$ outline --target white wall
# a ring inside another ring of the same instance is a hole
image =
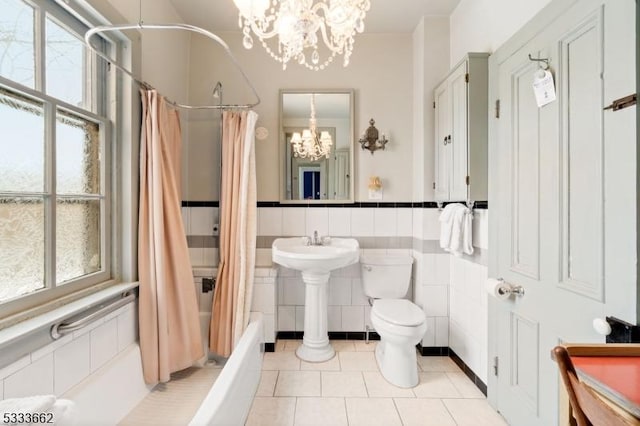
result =
[[[451,36],[450,66],[453,66],[460,61],[467,52],[493,52],[508,39],[538,12],[552,0],[523,0],[519,1],[509,0],[461,0],[450,17]]]
[[[144,30],[134,36],[140,40],[141,46],[141,75],[143,79],[155,87],[162,94],[175,101],[182,102],[187,102],[188,85],[189,48],[190,34],[182,30]],[[153,1],[142,1],[142,20],[147,23],[179,23],[183,21],[169,0],[155,0]],[[140,20],[139,1],[121,0],[107,0],[117,11],[122,17],[124,21],[114,21],[113,23],[136,23]],[[105,3],[97,0],[90,0],[96,8],[100,8],[98,3]]]
[[[241,33],[220,33],[254,84],[262,100],[256,110],[259,115],[258,126],[265,126],[269,132],[268,139],[256,142],[258,201],[271,201],[279,199],[278,119],[279,115],[278,90],[283,89],[314,88],[318,89],[355,88],[355,137],[367,129],[369,119],[374,118],[378,129],[386,134],[389,140],[385,151],[378,151],[374,155],[360,149],[354,140],[356,176],[355,191],[357,200],[366,200],[368,179],[372,175],[380,176],[384,186],[384,201],[410,201],[412,194],[413,118],[412,111],[413,88],[412,83],[412,38],[410,34],[365,34],[357,36],[350,65],[345,69],[338,61],[319,73],[292,64],[283,72],[281,65],[270,57],[257,41],[252,50],[246,50],[241,43]],[[225,103],[245,103],[253,99],[238,73],[219,47],[199,36],[193,36],[191,46],[190,103],[211,103],[211,92],[217,81],[223,82]],[[188,161],[191,172],[184,199],[195,200],[211,200],[217,193],[216,167],[217,163],[217,131],[215,113],[199,113],[190,115],[188,144],[190,145]]]
[[[434,178],[434,128],[433,89],[445,77],[449,70],[449,18],[437,16],[435,17],[424,17],[414,31],[413,38],[414,60],[413,64],[414,72],[414,124],[414,143],[413,164],[414,172],[413,201],[424,201],[433,200],[434,196],[433,186]]]

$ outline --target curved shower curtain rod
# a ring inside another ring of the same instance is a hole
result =
[[[202,28],[187,24],[148,24],[141,22],[135,24],[107,25],[97,26],[87,31],[84,36],[84,40],[90,50],[126,74],[143,87],[150,88],[154,87],[137,77],[129,70],[93,47],[90,40],[93,35],[105,32],[136,29],[140,30],[153,29],[167,30],[172,29],[185,30],[195,32],[203,35],[213,40],[222,46],[234,64],[253,93],[257,100],[255,103],[244,104],[240,105],[225,104],[213,105],[198,105],[198,106],[183,104],[167,99],[165,100],[176,107],[187,109],[246,109],[251,108],[259,104],[261,100],[255,88],[243,70],[225,42],[217,35]]]

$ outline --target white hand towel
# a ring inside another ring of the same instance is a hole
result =
[[[454,217],[456,212],[463,206],[459,204],[450,204],[445,206],[439,218],[441,228],[440,233],[440,247],[444,249],[449,247],[451,243],[453,229]]]
[[[440,237],[440,247],[456,256],[461,256],[463,253],[468,254],[473,254],[472,237],[472,222],[473,218],[471,210],[463,204],[455,203],[446,206],[439,218],[441,228]]]
[[[52,407],[56,400],[55,395],[39,395],[35,396],[32,396],[20,398],[11,398],[0,401],[0,420],[4,413],[37,413],[46,412]]]
[[[471,209],[467,208],[466,207],[464,221],[463,244],[463,252],[468,255],[472,255],[474,251],[473,246],[473,239],[472,235],[473,225],[473,213]]]

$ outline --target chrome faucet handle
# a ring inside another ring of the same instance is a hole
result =
[[[306,246],[312,245],[311,244],[311,238],[306,236],[303,236],[302,239],[303,244]]]
[[[324,245],[330,245],[331,243],[331,237],[329,236],[325,236],[321,238],[321,244]]]

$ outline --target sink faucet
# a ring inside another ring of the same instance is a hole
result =
[[[313,234],[312,243],[312,245],[322,245],[322,241],[319,239],[317,230],[315,230]]]

